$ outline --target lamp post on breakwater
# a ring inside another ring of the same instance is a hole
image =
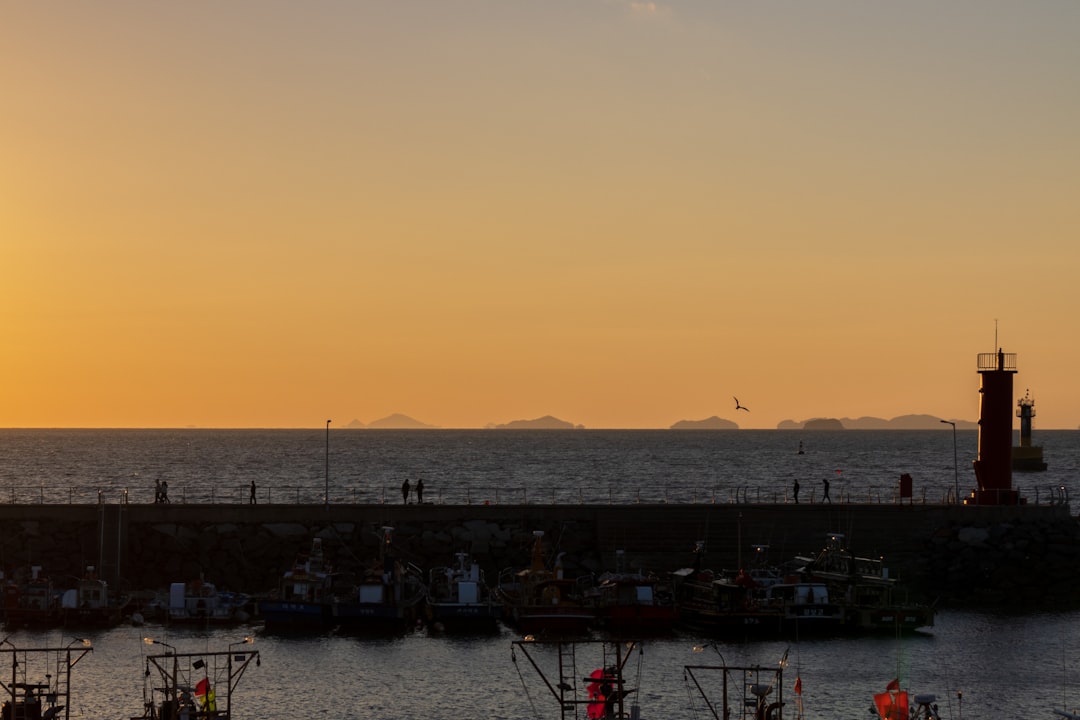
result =
[[[954,453],[954,474],[955,496],[955,503],[960,504],[958,479],[957,460],[957,449],[956,428],[956,424],[955,422],[942,419],[940,422],[952,426]]]
[[[325,506],[328,511],[329,507],[329,429],[331,421],[329,418],[326,422],[326,440],[325,463],[325,494],[324,496]]]

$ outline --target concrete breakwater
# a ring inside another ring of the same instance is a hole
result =
[[[267,594],[275,589],[282,572],[319,537],[329,562],[338,570],[351,570],[377,562],[383,527],[393,527],[394,547],[405,559],[423,568],[451,563],[454,551],[469,550],[480,560],[491,583],[501,569],[526,566],[535,530],[543,530],[551,558],[560,552],[568,575],[624,568],[664,572],[693,564],[695,544],[705,542],[704,567],[734,569],[751,562],[752,544],[769,545],[768,559],[775,563],[820,551],[828,532],[843,532],[855,554],[880,558],[914,598],[949,605],[1056,607],[1080,605],[1080,527],[1066,505],[971,507],[948,505],[775,504],[665,505],[120,505],[0,505],[0,562],[8,579],[36,565],[60,587],[70,586],[89,566],[120,587],[133,590],[164,589],[170,583],[201,578],[225,589]]]

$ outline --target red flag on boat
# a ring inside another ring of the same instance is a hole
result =
[[[797,676],[794,686],[794,691],[796,695],[802,695],[802,688],[801,677]]]
[[[874,695],[874,703],[882,720],[907,720],[908,716],[908,696],[907,692],[902,691],[894,693],[886,692]]]
[[[898,678],[894,678],[894,680],[890,681],[886,687],[886,691],[889,692],[898,690],[900,689]]]
[[[603,718],[606,712],[605,704],[606,699],[604,682],[605,676],[603,669],[598,668],[592,672],[590,677],[594,680],[588,684],[587,689],[589,697],[589,702],[587,706],[587,715],[589,719],[598,718]]]
[[[206,695],[209,690],[210,686],[208,678],[204,678],[197,683],[194,694],[197,696],[201,696]]]

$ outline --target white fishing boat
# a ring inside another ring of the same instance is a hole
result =
[[[110,627],[119,624],[130,603],[130,596],[118,596],[112,592],[107,582],[96,574],[95,566],[89,566],[74,588],[69,589],[61,595],[61,613],[65,627]]]
[[[830,598],[829,589],[824,583],[802,581],[797,578],[791,578],[785,581],[773,584],[763,588],[757,596],[762,608],[775,610],[780,613],[782,633],[787,637],[796,638],[808,635],[829,635],[838,634],[846,630],[845,624],[847,616],[844,606]]]
[[[427,610],[429,626],[436,631],[484,631],[495,630],[502,615],[502,605],[494,599],[490,588],[486,585],[483,570],[468,552],[457,552],[454,565],[434,568],[429,571]]]
[[[200,578],[190,582],[178,582],[170,584],[167,614],[168,623],[179,625],[228,625],[239,624],[250,620],[250,613],[246,610],[250,597],[243,593],[219,591],[213,583],[207,582]]]

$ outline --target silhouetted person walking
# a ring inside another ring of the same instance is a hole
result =
[[[418,504],[423,504],[423,497],[424,483],[422,478],[417,481],[416,490],[417,500]]]
[[[256,484],[253,479],[250,485],[250,489],[249,504],[257,504],[256,491]]]
[[[823,494],[822,501],[831,503],[830,492],[830,483],[827,477],[822,480],[823,486]]]
[[[410,491],[410,483],[407,477],[403,483],[401,489],[402,490],[403,502],[404,504],[408,504],[409,497]]]
[[[800,485],[799,481],[795,478],[793,485],[793,493],[795,505],[799,503],[799,495]]]

